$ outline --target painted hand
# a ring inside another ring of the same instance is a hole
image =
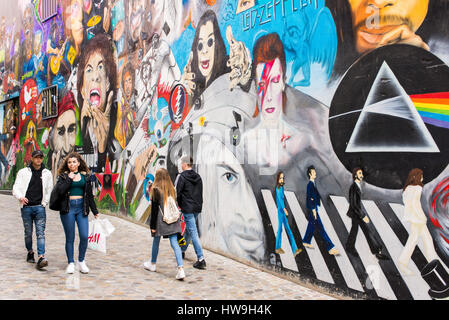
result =
[[[251,74],[251,61],[249,51],[246,47],[242,41],[238,41],[234,38],[231,25],[226,28],[226,37],[229,44],[230,48],[229,60],[227,62],[227,66],[231,68],[231,71],[229,77],[231,82],[230,85],[230,90],[232,90],[235,86],[239,84],[244,85],[249,81]]]
[[[401,25],[401,26],[385,34],[382,38],[378,45],[379,48],[386,45],[395,44],[407,44],[415,46],[420,47],[430,52],[429,46],[423,41],[421,37],[415,34],[409,27],[405,25]]]
[[[109,132],[110,122],[110,116],[112,101],[113,92],[111,91],[109,95],[105,111],[103,112],[99,109],[91,106],[90,110],[92,117],[92,124],[94,131],[94,133],[98,141],[98,149],[99,153],[104,153],[106,149],[107,144],[107,140]]]
[[[185,87],[188,94],[188,95],[192,96],[195,89],[196,89],[196,85],[194,81],[193,80],[195,79],[195,75],[192,71],[191,65],[193,57],[193,53],[191,52],[187,63],[183,71],[182,78],[181,76],[181,81],[184,86]]]

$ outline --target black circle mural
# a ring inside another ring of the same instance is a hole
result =
[[[358,165],[364,169],[367,182],[376,186],[391,189],[398,189],[402,188],[409,171],[414,168],[421,168],[424,172],[424,183],[431,181],[439,175],[448,164],[449,142],[449,67],[435,55],[423,49],[407,45],[393,45],[380,48],[362,57],[351,66],[341,81],[331,103],[329,115],[329,131],[333,148],[339,159],[349,171]]]

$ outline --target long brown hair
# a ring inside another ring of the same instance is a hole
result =
[[[285,176],[283,172],[284,171],[280,171],[277,173],[276,182],[276,188],[280,188],[281,184],[280,186],[279,180],[282,173],[284,176],[284,180],[285,178]]]
[[[165,206],[165,203],[168,197],[171,196],[175,199],[176,199],[176,191],[173,184],[169,174],[167,170],[163,168],[161,168],[156,171],[155,178],[150,192],[150,196],[153,200],[154,199],[155,191],[157,190],[162,197],[162,202]]]
[[[422,181],[421,180],[423,177],[423,172],[422,170],[418,168],[415,168],[410,171],[407,179],[403,189],[405,191],[406,188],[410,185],[418,185],[422,187],[423,185]]]
[[[80,164],[79,168],[78,169],[79,172],[86,172],[86,174],[89,174],[90,172],[88,165],[86,163],[79,153],[75,152],[70,152],[65,158],[58,169],[58,175],[60,175],[65,172],[69,172],[70,171],[68,167],[68,160],[71,158],[76,158]]]

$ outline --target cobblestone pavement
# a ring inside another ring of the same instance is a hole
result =
[[[36,270],[35,264],[27,263],[22,220],[18,203],[12,196],[0,194],[0,210],[1,214],[0,233],[0,299],[49,299],[53,300],[70,299],[82,300],[103,299],[127,299],[140,300],[144,299],[197,300],[209,299],[224,300],[252,299],[269,300],[329,300],[334,298],[301,286],[295,283],[206,250],[207,271],[192,268],[195,258],[193,247],[188,249],[184,263],[186,277],[184,281],[176,281],[176,261],[167,238],[161,241],[156,274],[143,269],[143,262],[150,258],[152,239],[148,229],[142,226],[114,216],[100,215],[102,219],[107,217],[116,228],[115,232],[107,239],[108,253],[104,254],[87,249],[86,262],[90,269],[90,274],[82,274],[77,271],[72,276],[65,273],[67,263],[64,246],[65,240],[63,228],[58,213],[47,209],[46,243],[46,254],[49,264],[45,271]],[[77,258],[78,236],[75,238],[75,259]],[[33,241],[33,249],[37,250],[34,230]]]

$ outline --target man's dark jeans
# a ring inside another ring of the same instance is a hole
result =
[[[21,209],[21,213],[24,227],[25,245],[28,251],[33,251],[33,246],[32,242],[33,234],[33,222],[34,222],[36,229],[37,246],[38,256],[45,255],[45,238],[46,216],[46,212],[44,206],[38,205],[40,206],[34,206],[24,207]]]

